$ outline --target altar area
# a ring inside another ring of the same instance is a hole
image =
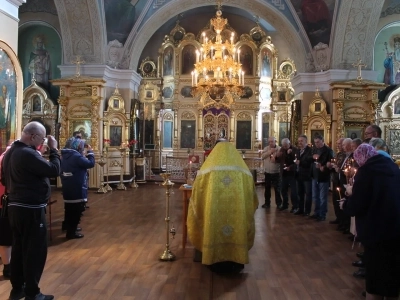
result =
[[[387,103],[379,103],[378,92],[384,89],[386,85],[370,80],[375,74],[371,71],[361,71],[363,65],[360,60],[353,64],[357,71],[329,70],[314,74],[297,73],[295,61],[281,53],[271,37],[257,24],[247,32],[239,34],[218,9],[215,15],[198,33],[187,32],[177,21],[174,28],[157,45],[157,57],[145,57],[139,64],[138,72],[85,63],[79,55],[72,61],[74,65],[60,65],[62,78],[51,80],[51,84],[60,88],[59,98],[55,102],[45,90],[32,79],[32,83],[24,92],[22,124],[36,119],[44,124],[48,134],[54,134],[62,148],[67,139],[78,131],[92,147],[97,161],[95,168],[89,170],[89,187],[103,193],[109,191],[109,184],[119,182],[119,189],[125,190],[127,186],[154,180],[160,172],[169,172],[174,181],[183,182],[194,176],[219,138],[225,139],[235,145],[253,174],[256,183],[261,183],[264,179],[261,151],[267,144],[268,137],[275,137],[279,145],[283,138],[289,138],[295,145],[299,134],[306,134],[311,144],[314,134],[323,134],[326,143],[332,147],[338,138],[355,136],[363,138],[364,129],[370,124],[383,124],[383,137],[396,155],[400,155],[396,139],[400,124],[398,117],[400,110],[396,110],[400,89],[391,91]],[[315,49],[316,53],[323,54],[327,51],[324,47]]]

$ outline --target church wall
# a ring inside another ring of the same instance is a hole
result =
[[[58,15],[55,15],[47,13],[41,13],[25,12],[27,13],[22,13],[19,15],[20,19],[19,25],[19,29],[22,30],[26,27],[34,24],[38,24],[42,23],[46,24],[51,27],[53,27],[59,34],[61,31]]]
[[[18,43],[18,22],[7,15],[6,15],[0,11],[0,22],[2,30],[0,30],[0,40],[2,40],[8,44],[13,50],[16,54],[17,53]]]
[[[18,56],[20,61],[23,72],[24,88],[28,87],[31,83],[31,74],[33,70],[31,64],[33,54],[38,46],[37,43],[36,38],[40,36],[43,37],[44,44],[44,48],[48,53],[50,57],[50,66],[48,79],[47,78],[42,80],[38,77],[36,78],[37,82],[42,83],[50,95],[51,99],[57,99],[59,95],[59,88],[49,84],[48,80],[52,79],[57,79],[61,77],[61,72],[57,66],[61,64],[62,54],[61,42],[59,36],[55,30],[50,27],[42,25],[35,25],[25,29],[20,33],[19,38]]]

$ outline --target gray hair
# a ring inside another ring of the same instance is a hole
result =
[[[347,144],[351,144],[353,140],[350,138],[344,138],[342,142],[342,145],[346,143]]]
[[[376,149],[379,150],[385,150],[386,152],[387,146],[387,145],[385,141],[383,139],[379,138],[372,138],[369,143],[372,146]]]
[[[281,145],[286,144],[290,145],[290,140],[287,138],[283,138],[281,142],[283,144]]]

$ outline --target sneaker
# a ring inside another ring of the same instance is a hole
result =
[[[54,296],[52,295],[45,295],[41,293],[37,294],[36,296],[32,297],[27,296],[26,295],[25,300],[53,300],[54,298]]]
[[[18,289],[12,288],[11,292],[10,293],[9,300],[19,300],[24,298],[25,296],[24,290],[21,288],[22,289]]]

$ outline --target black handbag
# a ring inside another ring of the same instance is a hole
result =
[[[12,233],[9,221],[8,214],[8,195],[4,193],[1,197],[1,201],[2,207],[0,213],[0,246],[11,246],[12,244]]]

